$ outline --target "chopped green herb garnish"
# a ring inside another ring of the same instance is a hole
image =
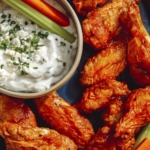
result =
[[[21,75],[27,75],[28,73],[27,74],[24,70],[23,72],[23,67],[25,67],[29,68],[29,63],[27,62],[21,62],[20,58],[19,60],[18,58],[19,62],[15,62],[14,60],[13,65],[17,66],[20,71],[21,69]]]
[[[27,67],[28,69],[29,67],[29,63],[25,62],[23,62],[22,65]]]
[[[38,32],[38,36],[43,39],[48,37],[49,33],[48,32],[44,33]]]
[[[43,62],[47,61],[43,58],[43,60],[42,58]]]
[[[26,44],[23,49],[23,52],[26,52],[28,48]]]
[[[16,47],[13,49],[17,52],[22,53],[22,50],[24,50],[20,47]]]
[[[1,24],[5,22],[7,20],[3,20],[2,19]]]
[[[38,44],[40,40],[40,38],[38,36],[34,35],[34,36],[31,40],[31,45],[34,46]]]
[[[33,26],[35,24],[32,20],[31,23]]]
[[[11,60],[14,61],[15,59],[15,57],[11,57]]]
[[[11,18],[11,14],[10,15],[9,13],[8,18]]]
[[[49,32],[46,32],[45,35],[46,39],[49,35]]]
[[[0,17],[4,19],[8,16],[4,14]]]
[[[70,45],[70,49],[74,48],[72,47],[74,46]]]
[[[37,32],[33,30],[32,33],[36,33]]]
[[[4,64],[1,64],[0,66],[1,70],[4,66]]]
[[[28,25],[28,23],[29,22],[25,21],[25,25]]]
[[[9,41],[8,40],[4,40],[2,41],[1,41],[0,45],[0,49],[5,50],[6,50],[9,44]]]
[[[37,45],[38,48],[41,47],[45,46],[42,44],[39,45]]]
[[[11,21],[10,24],[11,25],[16,24],[16,22],[15,21]]]
[[[22,70],[21,73],[21,75],[28,75],[28,73],[26,73],[26,72]]]
[[[12,20],[8,19],[7,22],[10,22]]]
[[[19,64],[20,63],[14,62],[13,61],[13,65],[18,66]]]
[[[9,34],[13,34],[14,36],[15,37],[16,37],[16,33],[20,30],[20,26],[18,25],[17,24],[14,28],[9,31]]]
[[[62,46],[66,46],[66,43],[65,43],[61,41],[60,43]]]
[[[63,62],[63,66],[66,66],[66,62]]]

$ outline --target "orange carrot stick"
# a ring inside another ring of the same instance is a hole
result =
[[[134,150],[150,150],[150,139],[146,138],[139,144],[139,146]]]
[[[32,7],[46,16],[58,24],[62,26],[68,26],[70,23],[69,18],[64,14],[58,10],[42,0],[23,0],[23,1]]]

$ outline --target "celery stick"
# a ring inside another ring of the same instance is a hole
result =
[[[145,138],[149,138],[150,140],[150,123],[148,124],[147,125],[143,127],[138,136],[136,140],[136,142],[132,150],[134,150]]]
[[[22,1],[20,0],[1,0],[11,7],[22,14],[35,23],[43,28],[48,31],[56,34],[60,36],[65,39],[71,43],[73,43],[76,39],[76,37],[60,26],[39,12]]]

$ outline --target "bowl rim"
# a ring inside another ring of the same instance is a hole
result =
[[[60,4],[61,3],[62,3],[66,9],[66,11],[71,17],[72,18],[76,28],[78,37],[78,46],[76,56],[72,66],[67,74],[59,81],[54,85],[48,89],[44,91],[31,93],[27,92],[24,93],[13,91],[8,90],[1,87],[0,88],[0,93],[17,98],[30,99],[40,97],[46,95],[51,92],[55,90],[57,90],[65,84],[72,76],[76,70],[80,62],[82,56],[83,46],[83,39],[82,28],[78,17],[70,4],[65,0],[58,0]]]

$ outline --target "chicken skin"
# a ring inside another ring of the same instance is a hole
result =
[[[81,71],[81,75],[80,80],[81,84],[86,86],[88,85],[92,85],[99,82],[111,79],[116,79],[123,70],[125,70],[127,63],[126,56],[127,58],[127,42],[124,38],[120,38],[116,41],[109,47],[105,50],[102,51],[90,58],[88,60],[84,66],[83,70]]]
[[[150,86],[145,87],[147,88],[140,88],[133,91],[131,93],[125,105],[126,111],[126,112],[124,115],[116,125],[115,132],[115,136],[118,140],[118,145],[120,149],[123,149],[127,143],[131,145],[128,145],[128,149],[127,148],[123,150],[129,150],[132,148],[129,149],[129,146],[132,147],[135,141],[134,138],[135,135],[140,128],[150,122]]]
[[[117,123],[124,114],[125,112],[124,106],[125,102],[126,101],[120,98],[117,98],[109,102],[108,106],[102,111],[102,118],[105,126],[111,127],[112,126]]]
[[[129,141],[123,143],[125,144],[120,147],[120,142],[114,135],[114,129],[115,128],[111,127],[112,128],[105,126],[101,128],[99,128],[99,129],[92,140],[91,140],[87,146],[86,150],[131,150],[133,146],[134,142],[135,144],[135,139],[134,137],[129,140]]]
[[[94,135],[94,131],[92,126],[88,119],[80,115],[77,109],[72,106],[62,98],[58,95],[56,91],[53,92],[52,91],[49,95],[39,98],[35,99],[35,104],[39,113],[40,116],[51,126],[60,133],[65,135],[71,138],[76,144],[80,149],[84,148],[85,146]]]
[[[88,12],[94,10],[98,5],[102,5],[107,1],[105,0],[73,0],[73,4],[75,5],[77,13],[78,13],[83,16],[86,16]]]
[[[127,97],[130,92],[130,90],[128,88],[126,83],[121,82],[114,80],[107,80],[109,81],[101,82],[90,87],[86,89],[81,98],[80,105],[84,112],[88,113],[92,113],[92,112],[104,107],[104,106],[108,106],[111,100],[115,99],[116,97],[119,98],[127,98]]]
[[[7,150],[48,150],[77,150],[77,147],[72,140],[67,137],[63,135],[61,135],[57,132],[53,130],[47,128],[29,127],[30,126],[26,127],[18,124],[7,122],[0,122],[0,135],[4,138],[6,142]]]
[[[119,17],[122,12],[126,12],[131,4],[131,3],[135,3],[135,0],[112,0],[112,1],[106,4],[101,8],[94,9],[93,11],[88,13],[87,17],[82,23],[83,33],[84,41],[95,49],[98,50],[107,48],[115,37],[117,37],[120,33],[122,28],[119,21]]]
[[[25,126],[27,126],[36,127],[37,125],[35,116],[32,111],[24,102],[24,100],[10,97],[2,94],[0,94],[0,122],[4,122],[5,121],[15,123],[21,124]]]
[[[138,85],[145,86],[150,85],[150,44],[150,37],[143,24],[142,21],[140,13],[140,11],[137,5],[131,5],[131,6],[128,12],[121,15],[120,19],[125,29],[129,35],[128,54],[128,61],[130,69],[130,73],[133,78]]]
[[[97,131],[97,132],[94,137],[89,143],[86,148],[86,150],[117,150],[116,147],[116,142],[115,138],[114,138],[112,133],[111,128],[110,128],[106,126],[105,126],[101,128]]]

